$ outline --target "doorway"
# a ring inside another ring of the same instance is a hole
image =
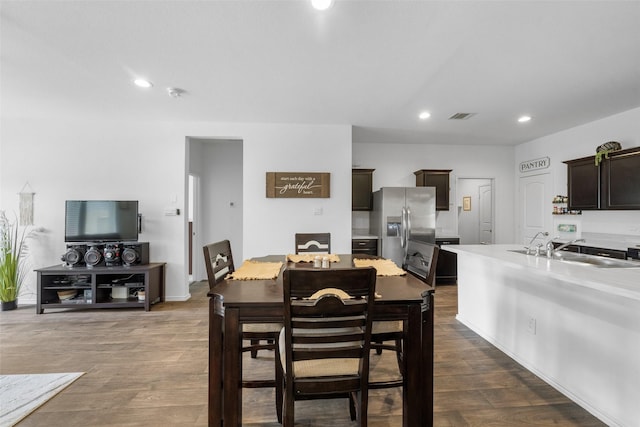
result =
[[[198,234],[198,230],[196,226],[198,217],[199,218],[197,206],[199,199],[199,183],[200,181],[199,176],[189,173],[188,178],[188,202],[187,207],[188,229],[188,267],[189,283],[194,282],[194,255],[198,254],[197,248],[199,247],[200,243],[197,238]]]
[[[201,138],[188,137],[187,142],[187,193],[189,199],[186,204],[189,210],[185,217],[187,234],[185,258],[191,267],[190,281],[207,280],[202,248],[206,244],[226,239],[230,240],[235,259],[242,259],[243,221],[243,141],[239,139]]]
[[[490,244],[494,243],[494,203],[493,190],[494,184],[492,178],[457,178],[458,233],[460,237],[460,244]]]

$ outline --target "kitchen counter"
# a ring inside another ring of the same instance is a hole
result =
[[[352,239],[378,239],[378,236],[371,234],[367,234],[361,233],[363,234],[352,234]]]
[[[523,245],[451,245],[446,249],[458,255],[458,320],[608,425],[613,426],[637,427],[637,422],[640,418],[640,366],[637,361],[640,350],[640,260],[637,268],[601,268],[589,265],[578,265],[508,251],[522,249]]]
[[[599,291],[640,301],[640,261],[638,261],[638,268],[603,268],[587,265],[579,265],[567,263],[561,261],[548,259],[543,255],[537,257],[533,255],[525,255],[518,253],[510,252],[510,250],[523,250],[523,245],[457,245],[447,247],[448,251],[459,253],[467,253],[490,258],[510,265],[514,268],[527,268],[526,274],[537,276],[541,278],[551,278],[564,281],[575,285]]]

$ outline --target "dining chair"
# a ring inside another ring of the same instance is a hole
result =
[[[241,347],[242,352],[251,352],[251,357],[256,359],[258,350],[274,350],[275,368],[275,380],[253,380],[243,379],[242,388],[276,387],[276,402],[282,401],[282,387],[282,371],[278,368],[279,362],[277,355],[277,342],[280,331],[284,325],[280,323],[242,323],[242,339],[247,341],[251,344]],[[228,275],[235,271],[231,247],[229,239],[203,246],[205,262],[210,290]],[[277,408],[278,421],[282,420],[281,409]]]
[[[295,233],[295,254],[306,253],[327,254],[331,253],[330,248],[330,233]]]
[[[351,420],[358,420],[361,427],[367,426],[369,360],[372,317],[376,279],[375,269],[371,267],[359,268],[316,270],[318,269],[286,269],[283,274],[284,312],[284,322],[279,341],[280,369],[284,370],[283,427],[294,426],[294,408],[296,400],[344,397],[349,398]]]
[[[372,327],[372,341],[371,348],[375,350],[377,355],[381,355],[383,350],[395,351],[400,378],[396,379],[381,381],[370,381],[369,388],[374,389],[397,387],[403,384],[404,371],[403,352],[404,322],[400,321],[374,321]],[[428,261],[428,269],[420,274],[416,274],[409,270],[407,274],[413,274],[428,285],[433,287],[435,283],[436,267],[439,251],[438,245],[422,244],[423,253],[421,254],[425,261]]]

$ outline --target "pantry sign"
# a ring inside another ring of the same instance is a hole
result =
[[[548,168],[550,164],[550,157],[544,157],[527,161],[521,162],[519,166],[520,172],[523,173],[532,171],[542,169]]]

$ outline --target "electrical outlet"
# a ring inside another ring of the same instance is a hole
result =
[[[527,329],[528,332],[534,335],[536,334],[536,319],[532,317],[531,316],[528,320]]]

